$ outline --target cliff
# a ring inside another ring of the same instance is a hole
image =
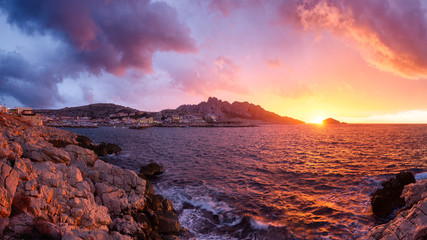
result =
[[[15,116],[0,113],[0,239],[7,239],[152,239],[176,239],[178,235],[188,233],[181,227],[176,214],[170,201],[154,193],[154,189],[148,181],[138,176],[135,172],[117,167],[98,159],[97,155],[91,150],[81,147],[80,139],[73,133],[59,129],[32,125]]]
[[[182,105],[177,108],[177,110],[193,114],[204,115],[212,114],[224,121],[231,119],[237,119],[258,120],[266,122],[274,123],[289,124],[304,124],[304,122],[299,120],[288,117],[281,116],[275,113],[264,110],[261,106],[252,104],[247,102],[234,102],[231,104],[226,101],[222,101],[214,97],[210,97],[207,102],[202,102],[196,105]]]
[[[427,179],[422,179],[414,183],[405,186],[401,195],[401,196],[405,201],[405,206],[403,210],[399,211],[395,219],[385,224],[377,226],[371,230],[368,234],[360,239],[365,240],[398,240],[402,239],[421,240],[427,239]]]
[[[68,108],[56,109],[43,109],[35,110],[36,113],[47,116],[51,115],[67,117],[81,117],[98,118],[102,118],[109,117],[111,114],[126,113],[126,114],[139,112],[139,110],[134,109],[114,104],[104,103],[99,103],[97,104],[93,104],[82,106]]]

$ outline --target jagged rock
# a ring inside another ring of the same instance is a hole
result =
[[[120,152],[123,150],[117,144],[101,142],[99,145],[93,147],[94,152],[99,156],[105,156],[108,154],[115,154]]]
[[[43,146],[29,143],[25,143],[22,145],[23,149],[23,156],[37,162],[50,161],[57,163],[62,163],[69,164],[70,160],[70,155],[65,150],[47,145]]]
[[[401,172],[398,174],[396,174],[396,177],[382,183],[383,188],[376,191],[373,195],[371,199],[372,211],[377,216],[384,216],[390,213],[394,209],[404,206],[405,203],[403,198],[400,197],[404,186],[412,182],[415,182],[415,179],[412,173],[408,172]]]
[[[25,212],[22,213],[11,218],[10,219],[8,228],[15,233],[20,234],[27,234],[32,232],[34,224],[34,217],[29,214]]]
[[[181,228],[177,214],[171,211],[161,211],[157,213],[157,215],[159,223],[159,227],[158,231],[161,233],[170,234],[179,233]]]
[[[69,154],[71,158],[70,164],[76,164],[83,163],[85,167],[86,166],[93,166],[94,164],[97,159],[97,155],[91,150],[80,147],[76,145],[68,145],[64,148]]]
[[[129,211],[133,211],[142,210],[145,206],[145,195],[146,181],[137,176],[135,172],[118,167],[100,160],[95,162],[94,168],[97,171],[91,171],[90,174],[91,179],[94,179],[97,196],[97,202],[107,207],[111,213],[116,215],[125,213]]]
[[[415,183],[405,186],[402,196],[407,202],[405,210],[399,212],[395,219],[387,223],[374,228],[365,236],[360,239],[367,240],[408,239],[420,240],[427,239],[427,196],[426,192],[427,186],[427,179],[420,180]]]
[[[413,205],[423,199],[427,198],[427,179],[423,179],[416,182],[417,183],[407,185],[402,192],[402,193],[401,197],[404,198],[405,202],[405,207],[408,208],[412,207]]]
[[[135,172],[123,169],[99,160],[93,151],[77,146],[85,141],[82,137],[77,141],[77,135],[60,129],[44,127],[36,127],[22,121],[18,118],[0,113],[0,239],[18,239],[29,236],[35,239],[115,239],[162,239],[157,230],[161,229],[165,233],[179,231],[179,223],[173,209],[171,202],[161,197],[156,197],[157,213],[148,208],[155,194],[151,184],[147,185],[147,181],[137,176]],[[121,150],[117,145],[105,144],[107,154]],[[85,145],[94,146],[91,141]]]
[[[140,170],[140,174],[138,174],[142,177],[146,176],[144,177],[150,178],[156,175],[159,175],[163,173],[164,171],[164,167],[154,162],[151,163],[147,164],[148,165],[141,166]]]
[[[10,215],[11,211],[12,200],[13,200],[18,182],[18,173],[10,167],[10,166],[3,162],[0,162],[0,218],[8,217]]]
[[[94,144],[92,140],[91,139],[87,137],[82,135],[78,135],[76,139],[78,141],[78,145],[81,147],[90,149]]]

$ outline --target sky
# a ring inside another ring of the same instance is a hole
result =
[[[308,122],[314,122],[331,117],[350,123],[427,123],[427,0],[264,0],[176,0],[160,1],[138,0],[54,0],[22,1],[0,0],[0,104],[10,107],[23,106],[38,108],[62,108],[104,102],[120,104],[145,111],[157,111],[168,108],[175,108],[182,104],[196,104],[212,96],[228,101],[246,101],[261,105],[264,109]]]

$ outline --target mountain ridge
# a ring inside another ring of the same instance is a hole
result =
[[[228,119],[233,118],[248,119],[265,121],[274,123],[291,124],[302,124],[306,123],[300,120],[284,116],[281,116],[275,113],[263,109],[260,105],[256,105],[248,102],[240,102],[236,101],[232,103],[225,101],[220,100],[214,97],[209,97],[208,102],[202,102],[196,105],[194,103],[193,105],[187,104],[179,106],[176,110],[183,111],[194,114],[199,114],[203,115],[212,114],[221,119]]]
[[[215,97],[209,97],[207,101],[204,101],[198,104],[186,104],[182,105],[177,108],[172,110],[181,113],[191,114],[200,116],[213,115],[221,121],[229,121],[230,119],[249,120],[257,120],[271,123],[288,124],[304,124],[305,122],[290,117],[282,116],[264,109],[260,105],[256,105],[248,102],[240,102],[236,101],[232,103],[220,100]],[[58,109],[38,109],[34,112],[47,116],[52,115],[67,117],[87,117],[91,119],[96,118],[105,118],[115,114],[123,113],[127,114],[141,112],[140,110],[111,103],[98,103],[81,106],[69,107]],[[167,110],[163,110],[158,112],[152,112],[153,114],[157,113],[161,113]]]

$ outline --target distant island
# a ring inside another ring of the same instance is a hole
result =
[[[323,126],[324,125],[328,125],[339,124],[346,124],[345,122],[341,122],[337,120],[332,118],[329,118],[322,121]]]
[[[182,105],[175,109],[167,109],[157,112],[147,112],[127,107],[109,103],[100,103],[83,106],[58,109],[43,109],[35,110],[35,113],[42,115],[44,124],[51,126],[76,127],[119,126],[126,126],[134,128],[144,128],[153,126],[168,127],[227,127],[254,126],[266,124],[285,124],[287,125],[304,124],[305,122],[264,110],[261,106],[246,102],[235,102],[231,103],[220,100],[214,97],[210,97],[206,102],[202,102],[194,105]]]

